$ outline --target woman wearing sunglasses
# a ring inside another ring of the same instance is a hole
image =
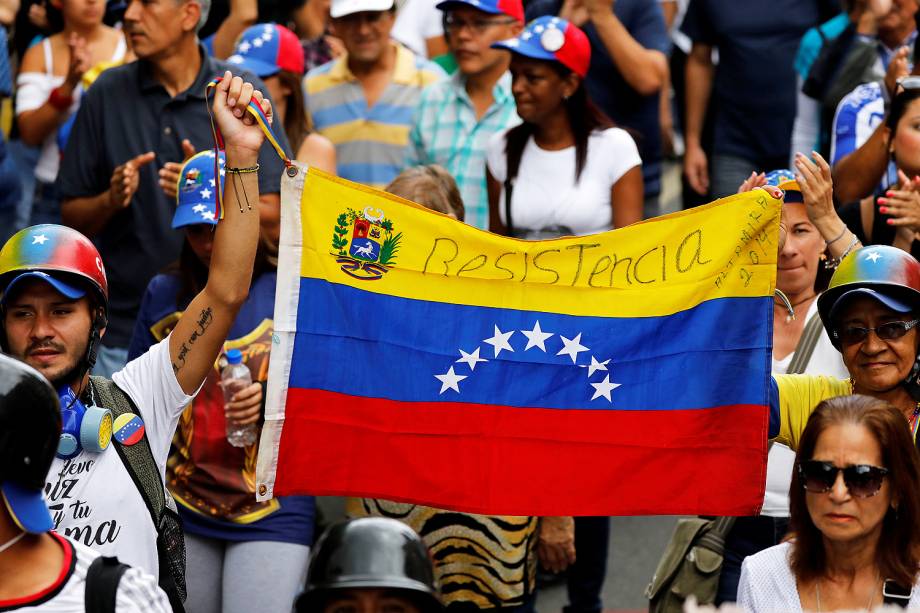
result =
[[[826,241],[829,267],[836,268],[827,289],[818,299],[818,311],[833,345],[840,352],[849,375],[848,379],[815,376],[775,375],[772,386],[770,432],[778,441],[796,449],[810,414],[821,401],[832,397],[857,393],[885,400],[901,411],[915,435],[920,419],[920,361],[918,357],[919,336],[917,322],[920,317],[920,263],[909,253],[891,246],[877,245],[862,247],[860,240],[842,221],[835,211],[832,197],[833,189],[829,168],[823,159],[815,153],[815,162],[798,155],[796,162],[796,180],[801,190],[809,218]]]
[[[823,401],[809,419],[800,440],[790,493],[791,526],[796,539],[770,548],[747,558],[742,565],[738,604],[749,612],[869,610],[884,603],[911,608],[920,606],[920,589],[916,589],[920,567],[920,472],[920,457],[897,409],[885,401],[857,394]]]

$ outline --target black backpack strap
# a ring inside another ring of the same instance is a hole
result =
[[[122,576],[129,567],[119,562],[116,557],[99,556],[91,564],[87,572],[84,594],[86,613],[116,613],[116,594]]]
[[[182,604],[185,598],[185,549],[181,529],[181,521],[175,508],[175,503],[166,490],[162,480],[146,434],[134,445],[123,445],[113,438],[115,448],[145,503],[157,532],[157,545],[159,565],[159,585],[167,594],[175,612],[180,613],[184,610]],[[92,388],[104,406],[111,411],[114,419],[125,413],[139,413],[132,400],[112,381],[103,377],[90,376]]]
[[[906,588],[890,580],[886,580],[883,585],[883,601],[885,605],[895,606],[906,609],[910,601],[912,590],[911,588]]]

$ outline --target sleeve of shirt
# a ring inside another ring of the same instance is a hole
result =
[[[633,138],[624,129],[613,128],[604,131],[602,136],[604,144],[604,159],[612,160],[609,166],[609,182],[612,187],[625,173],[637,166],[641,166],[642,162],[637,146]]]
[[[624,24],[635,40],[646,49],[660,51],[666,54],[670,48],[670,40],[660,3],[655,2],[642,2],[634,5],[634,13],[625,19]],[[614,6],[615,13],[622,2],[617,2]]]
[[[507,159],[505,153],[505,138],[507,131],[502,131],[495,134],[490,138],[487,150],[487,159],[486,161],[487,169],[496,180],[501,183],[505,181],[507,173]]]
[[[169,354],[169,335],[138,358],[129,362],[122,370],[115,373],[112,378],[115,384],[131,398],[141,414],[154,457],[162,473],[165,469],[166,458],[179,417],[194,395],[186,395],[181,388],[174,373]]]
[[[706,13],[707,9],[707,0],[690,0],[682,23],[680,29],[684,34],[694,42],[706,45],[716,45],[716,39],[715,34],[711,27],[711,21]]]
[[[80,107],[76,115],[61,161],[57,184],[62,199],[96,196],[108,189],[111,177],[111,170],[105,167],[104,138],[102,131],[103,96],[107,93],[107,88],[99,87],[97,81],[97,86],[87,90],[82,98]]]
[[[831,135],[831,157],[830,162],[832,166],[847,155],[853,152],[857,148],[856,139],[859,108],[856,98],[855,90],[842,99],[836,109],[833,121]]]
[[[405,167],[410,167],[429,163],[423,138],[422,123],[427,107],[427,97],[424,93],[428,90],[423,90],[413,114],[412,126],[409,135],[409,142],[406,148],[406,154]]]
[[[752,584],[751,577],[750,564],[748,560],[742,560],[740,579],[738,584],[737,599],[737,606],[743,611],[757,611],[754,595],[755,591]]]
[[[158,585],[154,577],[139,569],[133,567],[126,570],[119,583],[116,595],[115,609],[117,613],[170,613],[172,609],[165,593]]]
[[[791,156],[789,164],[790,168],[794,168],[795,153],[800,152],[808,155],[812,150],[817,150],[820,130],[820,105],[817,101],[804,94],[801,90],[802,78],[797,76],[798,86],[796,111],[791,142]]]
[[[774,375],[775,389],[774,398],[771,398],[771,414],[773,413],[774,399],[778,408],[779,430],[776,441],[796,450],[798,443],[809,417],[819,403],[827,399],[852,393],[849,381],[826,376],[804,375]],[[773,421],[771,417],[771,433],[773,430]]]
[[[15,108],[17,116],[22,113],[38,109],[45,104],[55,86],[63,80],[51,78],[42,73],[30,72],[19,74],[16,83],[16,89]]]

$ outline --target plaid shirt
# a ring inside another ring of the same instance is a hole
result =
[[[467,223],[487,231],[489,214],[485,175],[487,146],[492,135],[520,122],[511,90],[511,80],[509,72],[504,74],[493,90],[494,103],[478,121],[474,107],[465,89],[462,77],[458,72],[449,79],[430,86],[423,91],[416,109],[407,155],[407,166],[423,164],[438,164],[446,168],[455,178],[464,202]]]

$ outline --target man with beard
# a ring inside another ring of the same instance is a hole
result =
[[[252,86],[227,72],[217,87],[212,111],[226,147],[226,174],[238,174],[225,185],[225,213],[215,232],[208,281],[171,333],[158,344],[114,374],[112,380],[88,376],[108,325],[109,285],[101,258],[92,242],[74,229],[51,224],[32,226],[17,233],[0,250],[0,309],[3,351],[35,368],[51,382],[60,397],[63,429],[45,488],[56,531],[63,535],[158,577],[175,610],[180,611],[184,582],[184,552],[181,530],[166,502],[164,479],[166,458],[179,417],[213,367],[231,325],[248,294],[259,235],[259,212],[242,204],[256,201],[260,192],[254,171],[264,134],[246,110],[251,99],[260,102],[270,123],[272,107]]]

